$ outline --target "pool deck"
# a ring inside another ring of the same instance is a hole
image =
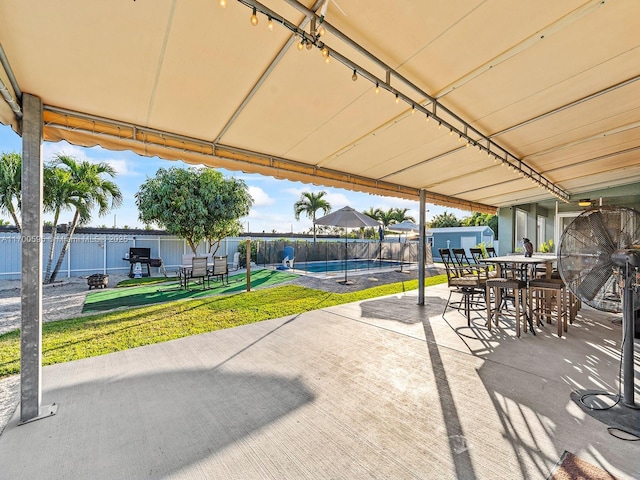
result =
[[[620,440],[607,433],[607,426],[586,413],[569,398],[573,389],[597,388],[616,392],[621,328],[611,320],[618,317],[584,307],[564,338],[555,337],[553,326],[540,327],[536,336],[526,334],[516,339],[512,321],[506,319],[489,333],[480,314],[470,325],[456,310],[441,314],[449,291],[445,284],[426,288],[426,306],[417,306],[417,291],[353,303],[43,368],[43,404],[58,403],[57,415],[20,426],[17,411],[0,437],[0,477],[14,479],[213,478],[236,479],[346,479],[375,478],[410,479],[546,479],[565,450],[607,470],[621,480],[639,478],[638,443]],[[636,344],[636,373],[640,374],[640,353]]]

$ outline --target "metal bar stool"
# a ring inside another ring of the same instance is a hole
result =
[[[567,332],[568,328],[567,322],[569,317],[568,313],[567,296],[566,288],[564,282],[560,279],[534,279],[529,282],[528,289],[530,312],[532,320],[537,320],[538,325],[542,325],[541,318],[546,318],[548,323],[552,323],[554,316],[557,323],[557,333],[558,337],[562,337],[562,331]]]
[[[513,301],[515,308],[516,334],[520,338],[521,330],[520,324],[521,320],[525,333],[527,330],[527,282],[523,280],[515,278],[510,278],[497,277],[488,279],[486,283],[487,313],[487,325],[489,330],[491,330],[492,318],[495,313],[495,324],[497,327],[500,313],[504,314],[502,309],[503,305],[506,307],[506,302],[502,301],[502,297],[506,295],[509,290],[513,290]],[[493,313],[491,307],[491,298],[492,288],[495,301],[495,308]]]

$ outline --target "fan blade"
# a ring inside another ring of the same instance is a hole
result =
[[[587,274],[584,278],[580,279],[578,288],[576,293],[585,301],[589,301],[593,300],[600,290],[605,284],[612,274],[612,270],[613,264],[609,261],[595,265]]]
[[[599,210],[594,212],[587,217],[592,235],[597,240],[596,242],[597,246],[601,247],[609,253],[613,253],[616,248],[616,243],[611,237],[607,229],[606,223],[602,212]]]

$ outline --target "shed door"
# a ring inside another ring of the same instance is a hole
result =
[[[469,253],[470,255],[469,249],[474,247],[477,243],[476,237],[474,236],[461,236],[461,248],[464,248],[468,255]]]

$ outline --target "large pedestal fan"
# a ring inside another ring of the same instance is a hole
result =
[[[634,400],[634,328],[636,312],[640,307],[640,212],[631,208],[619,207],[600,207],[585,211],[568,226],[562,236],[558,252],[558,270],[570,290],[589,306],[602,311],[622,313],[622,348],[621,371],[622,395],[594,391],[573,392],[572,398],[589,414],[609,425],[635,435],[640,435],[640,407]],[[614,405],[602,404],[598,396],[607,396],[616,398]]]

